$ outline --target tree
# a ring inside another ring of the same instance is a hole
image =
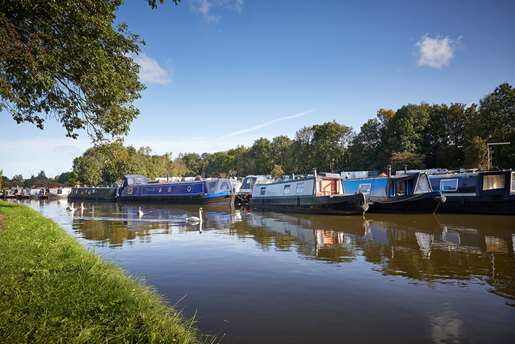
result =
[[[409,104],[402,107],[396,111],[395,115],[388,123],[386,129],[386,149],[392,153],[395,152],[408,152],[419,153],[421,147],[423,147],[425,129],[430,118],[431,110],[431,106],[427,104],[422,104],[418,105],[414,104]]]
[[[80,185],[78,177],[75,171],[71,171],[69,174],[68,179],[68,181],[66,185],[73,187],[77,186],[79,183]]]
[[[249,150],[247,147],[241,146],[237,146],[236,148],[228,150],[227,152],[229,159],[229,166],[230,170],[228,171],[230,176],[238,176],[236,175],[244,176],[252,173],[249,169],[249,155],[248,157]]]
[[[2,1],[0,17],[0,102],[0,110],[7,109],[17,123],[30,122],[43,129],[47,119],[54,118],[64,126],[67,136],[77,138],[79,130],[84,129],[95,141],[126,134],[133,119],[138,115],[138,111],[131,103],[140,97],[143,86],[138,80],[139,67],[131,58],[139,53],[142,42],[138,36],[129,32],[126,24],[122,23],[114,26],[116,12],[123,0],[66,0],[58,1],[35,0],[31,1]],[[158,0],[149,0],[150,7],[156,8]],[[179,0],[172,0],[176,5]]]
[[[280,177],[284,175],[284,172],[281,166],[276,164],[273,168],[271,172],[272,177],[276,178]]]
[[[157,2],[159,1],[160,4],[162,4],[166,1],[164,0],[148,0],[149,5],[154,9],[157,8]],[[181,0],[172,0],[170,1],[176,5],[178,5],[179,4]]]
[[[483,139],[487,142],[511,142],[511,145],[505,146],[500,146],[495,148],[494,163],[496,166],[510,168],[515,166],[515,89],[507,83],[505,83],[498,86],[493,92],[489,94],[481,100],[478,111],[478,115],[474,124],[475,134]]]
[[[3,177],[3,170],[0,169],[0,190],[3,190],[4,186]]]
[[[253,165],[253,172],[256,174],[260,174],[264,175],[270,173],[273,167],[272,150],[272,146],[270,140],[263,138],[258,138],[254,143],[248,152],[250,160],[251,166]]]
[[[474,104],[468,107],[464,104],[453,103],[449,106],[445,104],[432,106],[429,120],[425,130],[425,137],[423,147],[417,150],[425,154],[425,165],[433,167],[439,167],[444,166],[454,168],[459,168],[463,166],[464,160],[465,129],[476,110]]]
[[[314,125],[312,128],[313,132],[312,145],[313,154],[311,158],[316,168],[317,168],[321,171],[330,171],[332,172],[344,169],[348,165],[347,148],[352,137],[352,128],[334,122],[328,122],[318,125]]]
[[[294,141],[291,148],[292,166],[292,170],[288,172],[302,174],[312,170],[315,166],[312,160],[313,153],[312,144],[314,133],[313,127],[310,126],[302,128],[296,132]]]
[[[23,187],[24,185],[24,179],[22,175],[20,174],[13,176],[12,180],[11,181],[11,185],[15,187]]]
[[[64,172],[55,177],[55,179],[58,183],[64,185],[69,186],[73,185],[70,182],[72,172]]]
[[[272,139],[271,148],[272,156],[274,164],[278,165],[282,168],[284,168],[289,172],[293,171],[292,160],[292,145],[293,141],[288,137],[283,135],[281,136],[277,136]]]
[[[384,163],[380,157],[382,150],[383,143],[382,139],[383,135],[383,124],[377,119],[370,119],[361,126],[360,131],[352,140],[351,146],[349,147],[350,159],[350,165],[351,169],[366,170],[380,169],[384,167]]]
[[[73,165],[73,169],[77,176],[80,183],[84,185],[95,186],[102,184],[102,169],[101,162],[92,155],[86,155],[74,159]]]
[[[487,169],[487,141],[478,136],[477,136],[470,140],[467,144],[465,148],[465,160],[464,164],[466,168],[472,168]]]
[[[401,170],[405,168],[412,169],[421,169],[425,168],[424,161],[423,163],[424,156],[416,153],[410,152],[394,152],[390,159],[390,164],[394,170]]]
[[[381,108],[381,109],[378,110],[376,114],[377,119],[378,119],[383,127],[384,127],[388,126],[389,122],[394,118],[396,113],[394,110]]]
[[[197,176],[197,175],[201,175],[203,170],[203,162],[199,154],[195,153],[186,153],[184,154],[180,154],[179,157],[184,163],[187,169],[189,174]]]

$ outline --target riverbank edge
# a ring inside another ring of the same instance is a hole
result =
[[[57,224],[26,206],[0,201],[0,212],[3,216],[0,233],[0,342],[25,343],[48,343],[52,342],[71,343],[193,343],[212,342],[212,338],[199,335],[192,320],[184,319],[181,314],[167,304],[162,297],[149,287],[129,275],[119,267],[105,261],[84,247]]]

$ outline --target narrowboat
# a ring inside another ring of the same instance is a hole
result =
[[[250,202],[250,207],[257,209],[284,212],[285,211],[305,213],[328,214],[342,214],[346,215],[357,214],[364,214],[368,208],[368,204],[366,196],[360,193],[344,195],[342,185],[342,181],[339,175],[322,174],[318,175],[316,174],[289,180],[282,180],[264,184],[258,183],[254,185]]]
[[[73,189],[69,187],[59,187],[57,188],[49,188],[46,193],[47,197],[51,199],[60,199],[67,198]]]
[[[466,213],[515,215],[515,172],[511,170],[501,170],[497,171],[480,171],[448,172],[440,174],[433,174],[429,176],[433,190],[441,191],[448,200],[439,208],[439,212],[446,213]]]
[[[45,194],[45,189],[43,188],[31,188],[29,192],[32,199],[37,199],[41,198],[41,196]]]
[[[117,195],[117,187],[73,187],[68,195],[68,199],[72,201],[76,200],[95,201],[116,201]]]
[[[210,203],[231,202],[233,193],[230,179],[221,179],[215,178],[211,179],[187,181],[183,181],[168,183],[159,183],[151,182],[147,177],[139,175],[128,175],[124,177],[122,186],[119,190],[118,197],[118,201],[149,201],[175,203],[190,203],[201,204]]]
[[[343,186],[346,195],[358,194],[362,193],[368,195],[369,205],[369,212],[386,213],[435,213],[447,199],[438,191],[433,191],[427,174],[420,172],[416,172],[403,175],[390,175],[367,178],[366,177],[343,179]]]
[[[255,184],[258,183],[264,184],[265,183],[272,180],[271,176],[259,175],[249,175],[244,178],[241,185],[240,189],[236,192],[235,199],[235,205],[240,206],[248,206],[252,195],[252,190]]]

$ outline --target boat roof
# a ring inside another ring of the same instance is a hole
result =
[[[399,180],[416,178],[420,175],[422,174],[426,174],[427,176],[427,173],[423,172],[409,172],[408,174],[392,175],[388,177],[387,175],[381,176],[367,177],[349,178],[345,179],[346,181],[359,180],[383,179],[390,179]]]

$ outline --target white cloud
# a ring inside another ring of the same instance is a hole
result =
[[[223,10],[221,9],[230,10],[236,12],[241,12],[243,6],[244,0],[190,0],[190,8],[195,12],[199,13],[203,17],[206,22],[213,23],[218,21],[222,16],[213,14],[213,10]]]
[[[265,122],[254,126],[233,132],[222,136],[221,138],[226,138],[235,136],[252,132],[267,126],[283,121],[300,117],[305,116],[315,111],[315,109],[313,109],[302,112],[291,115],[285,116],[268,121]]]
[[[426,66],[431,68],[440,69],[449,65],[450,62],[454,56],[454,52],[456,47],[456,41],[455,41],[448,37],[431,37],[425,34],[416,44],[418,51],[418,66]]]
[[[171,82],[171,73],[165,69],[161,67],[157,61],[143,53],[142,53],[134,58],[136,63],[138,63],[140,67],[139,77],[141,82],[146,83],[154,83],[162,85],[165,85]]]

